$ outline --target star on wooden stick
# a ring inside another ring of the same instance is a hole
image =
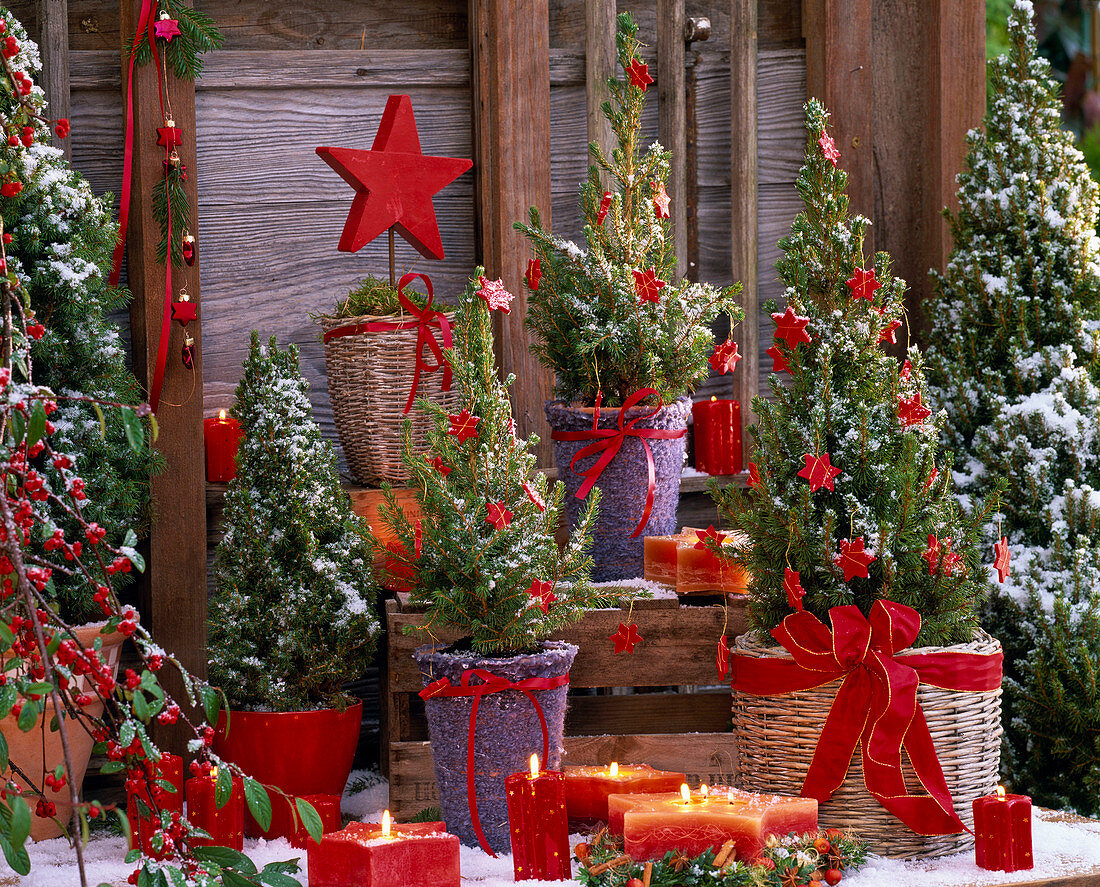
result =
[[[557,600],[556,595],[552,593],[553,585],[551,582],[538,580],[532,580],[528,593],[537,603],[538,608],[541,609],[544,614],[548,613],[550,604]]]
[[[467,439],[478,436],[477,427],[481,418],[470,414],[468,410],[464,408],[458,415],[449,415],[450,427],[447,433],[457,437],[460,444],[464,443]]]
[[[649,268],[644,271],[634,270],[635,290],[641,302],[658,302],[660,297],[659,291],[667,285],[665,281],[657,278],[653,268]]]
[[[510,525],[514,513],[505,507],[503,502],[487,502],[487,508],[488,514],[486,522],[491,524],[496,530],[501,530]]]

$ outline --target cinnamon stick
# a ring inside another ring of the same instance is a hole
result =
[[[589,875],[600,875],[611,869],[623,864],[631,863],[631,858],[625,854],[603,863],[599,864],[588,869]]]
[[[722,868],[731,857],[735,855],[735,844],[733,838],[724,843],[715,857],[712,863],[713,867],[718,868]]]
[[[651,887],[651,881],[653,870],[653,862],[647,862],[644,869],[643,878],[643,887]]]

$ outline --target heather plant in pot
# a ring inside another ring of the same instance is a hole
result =
[[[454,348],[446,352],[461,396],[460,409],[453,413],[438,405],[420,401],[432,420],[426,453],[414,448],[406,426],[405,458],[419,502],[420,519],[409,521],[388,488],[381,518],[401,543],[393,556],[419,576],[410,600],[427,608],[422,626],[415,628],[429,641],[444,631],[461,639],[452,644],[427,643],[415,651],[423,679],[432,750],[445,822],[452,833],[489,851],[509,849],[509,836],[504,781],[508,774],[526,769],[530,754],[537,753],[545,768],[559,766],[569,672],[577,647],[544,639],[591,608],[612,605],[617,597],[590,585],[589,535],[599,496],[592,496],[563,550],[555,542],[564,493],[561,483],[548,484],[543,474],[533,473],[535,440],[517,438],[507,391],[514,379],[499,380],[493,352],[491,309],[507,311],[511,297],[500,284],[480,277],[467,286],[457,309]],[[545,717],[546,735],[527,690]],[[482,694],[473,720],[474,693]],[[492,692],[477,689],[492,680]]]
[[[744,315],[736,300],[740,285],[723,288],[676,278],[666,182],[671,154],[655,142],[642,152],[642,113],[651,76],[641,58],[636,25],[627,13],[618,17],[617,48],[623,79],[609,79],[611,100],[602,107],[618,142],[610,149],[592,142],[589,176],[579,190],[586,245],[566,241],[543,228],[537,208],[530,209],[530,225],[515,225],[528,237],[536,255],[527,268],[527,322],[538,338],[532,349],[555,374],[557,399],[546,404],[559,475],[567,485],[566,516],[573,527],[581,519],[581,501],[594,487],[603,491],[603,505],[595,531],[593,579],[601,581],[642,575],[644,536],[674,533],[691,392],[706,374],[714,343],[712,325],[722,311],[736,323]],[[720,347],[716,365],[736,366],[736,344],[727,340]],[[618,437],[607,429],[623,430]]]
[[[224,689],[232,711],[220,721],[215,750],[259,779],[295,797],[342,794],[358,741],[362,706],[343,691],[343,684],[360,676],[374,651],[379,625],[373,609],[372,548],[366,523],[354,513],[339,481],[333,447],[322,439],[311,414],[307,384],[300,374],[297,349],[279,350],[274,338],[264,346],[254,331],[232,413],[240,423],[243,436],[238,453],[238,470],[226,493],[225,532],[214,558],[215,593],[210,603],[209,650],[211,679]],[[296,831],[297,805],[280,798],[274,802],[271,828],[263,831],[253,818],[246,823],[248,833],[288,837]]]

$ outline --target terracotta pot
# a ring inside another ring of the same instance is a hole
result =
[[[18,718],[12,714],[0,721],[0,730],[8,744],[10,760],[41,786],[47,773],[64,763],[60,732],[50,731],[49,725],[56,712],[48,698],[39,726],[24,734],[18,727]],[[4,780],[12,778],[25,789],[24,796],[32,808],[31,838],[36,841],[60,837],[64,832],[62,824],[68,825],[72,814],[68,785],[57,793],[46,790],[46,800],[53,801],[56,807],[56,818],[46,819],[32,815],[40,795],[31,791],[23,780],[13,776],[10,770],[4,773]],[[102,641],[101,655],[116,677],[124,635],[116,631],[106,635],[99,635],[104,622],[75,627],[74,633],[82,647],[91,647],[98,636]],[[70,775],[72,784],[82,785],[94,743],[92,736],[79,726],[66,721],[73,771]],[[82,709],[93,718],[103,714],[103,704],[98,700]],[[75,685],[77,692],[91,688],[87,678],[81,677]]]
[[[524,692],[512,689],[484,695],[479,704],[474,743],[474,792],[479,820],[488,844],[497,852],[511,853],[505,786],[505,778],[514,772],[527,771],[532,752],[542,757],[543,735],[537,712]],[[472,820],[467,776],[470,718],[474,697],[439,697],[425,701],[433,761],[446,830],[471,847],[479,844]],[[473,652],[453,652],[445,645],[425,645],[414,651],[425,686],[444,677],[454,685],[460,684],[464,671],[477,668],[514,682],[529,678],[552,678],[568,673],[578,649],[575,645],[555,641],[541,643],[539,652],[504,658],[486,657]],[[549,734],[549,760],[542,763],[543,769],[560,769],[568,684],[556,688],[532,691],[544,713]],[[482,683],[476,676],[471,683]]]
[[[233,711],[226,732],[224,711],[219,717],[213,747],[215,752],[224,759],[239,766],[247,775],[268,786],[276,786],[294,797],[313,795],[342,795],[350,773],[361,727],[362,703],[358,702],[342,711],[334,709],[284,713]],[[284,838],[292,839],[297,833],[290,803],[272,792],[272,823],[266,834],[246,809],[245,832],[249,837]]]
[[[644,567],[644,536],[670,535],[676,532],[680,482],[686,447],[686,434],[678,438],[646,440],[653,455],[655,479],[653,504],[648,523],[637,537],[632,536],[644,511],[648,482],[647,458],[641,438],[626,436],[616,457],[606,466],[595,484],[602,492],[598,521],[594,533],[592,552],[594,564],[592,580],[601,582],[642,576]],[[565,512],[570,528],[575,527],[584,507],[576,495],[585,478],[578,473],[594,465],[599,454],[578,461],[573,471],[570,464],[576,453],[593,442],[589,440],[569,441],[554,440],[553,447],[558,476],[565,484]],[[561,401],[549,401],[544,405],[548,421],[554,431],[587,431],[592,429],[593,409],[570,406]],[[692,401],[684,398],[663,406],[654,416],[636,422],[634,427],[677,431],[686,428]],[[618,408],[601,409],[598,427],[611,429],[618,425]],[[653,407],[637,407],[627,411],[625,421],[646,415]]]

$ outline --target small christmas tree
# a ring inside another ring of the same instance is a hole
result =
[[[735,300],[740,284],[719,290],[706,284],[674,279],[676,260],[669,231],[669,199],[663,184],[669,173],[670,153],[656,142],[641,154],[641,120],[647,86],[653,81],[639,55],[636,24],[626,12],[618,17],[617,48],[625,80],[608,80],[612,101],[601,106],[618,140],[609,157],[596,142],[588,146],[594,162],[580,190],[587,250],[543,229],[537,207],[530,210],[531,225],[516,225],[531,241],[537,256],[529,267],[526,279],[529,291],[527,321],[539,338],[532,350],[555,372],[557,394],[567,402],[578,400],[590,406],[602,391],[604,406],[618,406],[639,388],[654,387],[666,402],[689,393],[707,372],[707,361],[713,349],[712,323],[723,310],[735,324],[744,314]],[[601,171],[614,189],[605,193],[600,178]]]
[[[984,589],[984,577],[974,545],[975,524],[963,522],[950,488],[950,474],[936,471],[937,429],[927,408],[919,353],[913,348],[903,368],[881,348],[898,330],[905,282],[889,275],[889,256],[879,252],[867,268],[861,247],[868,219],[849,216],[845,174],[837,165],[839,154],[826,130],[827,114],[815,99],[806,104],[808,139],[806,161],[796,183],[805,207],[780,245],[785,252],[777,267],[785,287],[786,311],[772,315],[777,323],[772,382],[774,401],[758,397],[753,404],[759,420],[752,430],[759,464],[750,463],[749,489],[714,490],[729,524],[745,533],[752,544],[743,555],[754,583],[750,614],[755,628],[772,629],[791,611],[804,608],[826,622],[830,607],[855,603],[865,615],[877,599],[887,599],[915,608],[923,617],[919,644],[946,644],[971,640],[978,623],[974,605]],[[779,375],[789,373],[789,386]]]
[[[587,553],[599,496],[590,496],[582,518],[562,553],[555,542],[564,493],[559,482],[550,487],[543,474],[534,472],[536,438],[517,439],[507,389],[514,377],[502,383],[496,372],[490,309],[506,310],[511,297],[498,282],[486,281],[480,268],[460,299],[454,331],[454,348],[445,350],[462,397],[462,409],[455,415],[423,399],[418,402],[435,420],[428,436],[431,453],[413,452],[406,425],[405,459],[420,503],[420,518],[413,523],[401,512],[390,489],[381,516],[405,549],[394,556],[418,576],[411,602],[428,606],[422,631],[445,626],[468,636],[471,647],[480,653],[505,656],[532,650],[538,641],[581,617],[587,608],[613,606],[619,596],[593,588],[588,580],[591,563]]]
[[[226,494],[225,534],[213,560],[216,592],[211,602],[209,648],[211,681],[221,686],[234,706],[282,711],[338,706],[345,700],[340,685],[359,676],[370,659],[379,627],[370,596],[373,551],[367,526],[354,512],[340,484],[333,447],[322,439],[311,414],[307,383],[301,376],[296,347],[280,352],[273,337],[265,348],[254,331],[232,413],[240,422],[243,434],[237,458],[239,469]]]
[[[1100,242],[1097,238],[1098,190],[1070,134],[1060,128],[1061,101],[1048,63],[1037,54],[1031,2],[1016,0],[1009,19],[1010,52],[990,63],[991,102],[984,130],[969,134],[970,151],[960,178],[960,211],[949,220],[955,245],[944,274],[937,278],[939,301],[933,305],[928,365],[931,397],[946,410],[945,440],[955,451],[955,471],[963,503],[998,479],[1007,479],[998,514],[985,526],[986,544],[997,544],[997,590],[991,601],[989,627],[1004,642],[1006,655],[1006,747],[1013,785],[1046,805],[1068,805],[1091,814],[1100,813],[1100,695],[1094,667],[1100,656],[1100,623],[1097,614],[1100,584],[1100,314]]]

